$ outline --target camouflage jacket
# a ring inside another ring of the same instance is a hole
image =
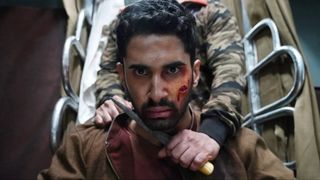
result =
[[[242,90],[245,85],[244,74],[244,58],[243,47],[241,42],[241,38],[235,17],[231,15],[230,11],[223,5],[218,2],[214,2],[203,8],[195,14],[200,40],[200,45],[197,51],[197,56],[202,60],[201,73],[201,79],[198,86],[194,90],[192,96],[192,101],[193,109],[201,111],[204,116],[202,118],[215,116],[228,126],[230,134],[234,134],[241,124],[240,106]],[[115,28],[117,23],[115,19],[109,27],[105,27],[103,31],[104,35],[108,35],[108,44],[103,54],[100,66],[102,68],[98,73],[96,84],[97,92],[96,90],[97,106],[99,106],[107,97],[115,95],[124,96],[124,93],[117,75],[116,68],[116,39]]]

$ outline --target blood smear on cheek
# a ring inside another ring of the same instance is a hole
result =
[[[186,85],[183,85],[183,86],[179,88],[178,93],[177,100],[180,101],[180,95],[185,94],[187,92],[188,88]]]

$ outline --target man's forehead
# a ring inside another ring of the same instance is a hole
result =
[[[165,66],[172,63],[176,62],[180,62],[184,64],[190,64],[190,55],[186,52],[182,43],[179,38],[173,35],[139,35],[132,38],[129,43],[127,49],[126,57],[124,59],[126,62],[126,64],[143,64],[147,66]]]

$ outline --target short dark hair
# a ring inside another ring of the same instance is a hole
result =
[[[176,35],[182,42],[184,46],[185,51],[190,55],[191,64],[194,64],[197,42],[196,27],[195,18],[191,13],[175,0],[143,0],[132,4],[124,9],[119,15],[119,23],[116,30],[117,36],[118,55],[118,59],[121,63],[126,54],[126,51],[128,43],[134,36],[139,35],[148,35],[152,34],[165,35]]]

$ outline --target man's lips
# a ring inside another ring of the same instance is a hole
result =
[[[167,107],[159,106],[157,107],[148,108],[144,111],[144,115],[145,114],[147,118],[154,119],[166,118],[170,117],[173,113],[174,112],[173,109]]]

